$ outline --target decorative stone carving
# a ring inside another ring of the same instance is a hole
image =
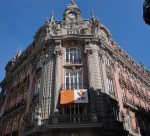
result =
[[[63,55],[63,51],[61,45],[61,40],[57,40],[55,41],[56,47],[55,45],[54,54],[57,56],[55,57],[59,57]]]
[[[27,126],[27,116],[26,115],[22,117],[21,120],[21,127],[20,132],[21,136],[24,134],[26,126]]]
[[[86,41],[85,50],[84,49],[85,54],[90,55],[92,55],[94,51],[91,47],[90,45],[90,41]]]
[[[59,57],[63,55],[63,51],[61,47],[55,47],[54,54],[57,56],[55,57]]]
[[[42,115],[41,108],[42,107],[38,107],[35,112],[35,117],[34,115],[36,125],[38,126],[42,125],[42,120],[41,113]]]

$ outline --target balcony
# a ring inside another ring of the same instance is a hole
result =
[[[120,84],[122,84],[127,85],[127,83],[124,76],[120,74],[119,75],[119,80]]]
[[[67,84],[62,84],[62,88],[60,89],[64,90],[63,89],[67,90],[72,89],[87,89],[87,84],[85,83],[75,83],[77,84],[69,83],[65,83]]]
[[[81,58],[77,59],[66,59],[66,63],[64,67],[75,66],[81,67],[83,65],[82,62]]]
[[[110,65],[106,64],[105,67],[106,65],[106,70],[110,72],[112,72],[112,69]]]
[[[24,99],[20,101],[17,103],[17,104],[12,107],[11,107],[4,111],[4,116],[5,116],[18,109],[26,104],[25,100]]]
[[[137,110],[137,107],[136,107],[134,102],[131,98],[123,97],[123,104],[128,107],[133,108],[131,109]]]
[[[53,115],[55,116],[50,116],[50,117],[46,124],[47,124],[49,128],[58,128],[56,129],[61,128],[59,129],[65,128],[70,129],[68,128],[72,129],[71,128],[75,129],[73,128],[78,128],[82,127],[87,128],[102,127],[102,123],[98,122],[100,123],[97,122],[97,117],[94,116],[94,117],[90,115]]]
[[[127,86],[130,91],[130,92],[134,92],[134,86],[130,80],[127,81]]]
[[[91,124],[91,117],[88,115],[67,115],[65,116],[54,116],[52,117],[52,124],[55,124],[55,122],[53,119],[56,118],[58,119],[58,123],[57,121],[56,125],[57,123],[60,124]]]

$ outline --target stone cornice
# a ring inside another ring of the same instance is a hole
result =
[[[136,69],[132,67],[134,66],[132,65],[128,62],[126,62],[128,61],[124,59],[119,53],[114,51],[114,50],[111,46],[107,44],[101,39],[100,38],[100,43],[103,44],[104,47],[105,45],[105,49],[111,52],[112,54],[113,52],[113,57],[114,57],[122,63],[126,65],[125,66],[129,69],[135,74],[148,84],[150,85],[150,81],[148,77],[144,76],[143,75],[138,72],[140,71],[134,70]]]
[[[31,64],[31,60],[32,61],[34,56],[37,52],[43,48],[45,48],[44,44],[43,46],[41,46],[43,45],[39,46],[34,50],[32,50],[30,55],[26,58],[22,64],[20,66],[17,62],[15,65],[15,66],[13,66],[13,70],[15,67],[16,66],[19,66],[14,70],[13,71],[13,72],[5,77],[4,80],[0,83],[1,87],[4,83],[5,85],[5,81],[6,82],[11,78],[13,77],[17,70],[24,66],[27,62],[30,62]]]

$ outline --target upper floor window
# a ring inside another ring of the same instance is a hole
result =
[[[66,89],[82,89],[83,87],[82,72],[83,71],[68,71],[67,73],[66,71],[65,82],[66,84],[65,85]]]
[[[108,56],[107,55],[104,59],[105,64],[109,66],[110,66],[110,60]]]
[[[81,63],[81,53],[80,49],[76,48],[67,48],[66,51],[66,63],[78,63],[76,64]]]
[[[112,94],[114,97],[114,89],[113,84],[113,80],[114,79],[107,77],[108,86],[108,90],[111,96]]]
[[[6,134],[10,133],[11,123],[9,121],[6,126],[5,134]]]
[[[24,92],[24,99],[28,98],[27,97],[28,92],[27,88]]]
[[[38,79],[35,84],[35,89],[34,93],[35,95],[39,93],[40,91],[40,79]]]
[[[130,115],[127,115],[125,119],[126,127],[129,131],[132,127],[131,123],[131,119]]]
[[[85,115],[87,115],[87,106],[86,104],[78,103],[73,103],[71,104],[63,105],[62,110],[62,114],[65,115],[69,115],[67,120],[64,121],[68,121],[67,122],[72,124],[79,123],[89,123],[89,121],[86,116],[82,116]]]
[[[37,62],[37,69],[42,67],[42,59],[40,57]]]
[[[14,131],[16,126],[16,121],[17,121],[16,117],[13,121],[12,127],[12,131]]]

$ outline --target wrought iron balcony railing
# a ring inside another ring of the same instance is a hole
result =
[[[54,123],[59,124],[91,124],[91,116],[89,115],[63,115],[61,116],[52,116],[52,124],[56,124]],[[58,122],[53,122],[54,117],[56,120],[56,117]]]
[[[17,103],[17,104],[12,107],[11,107],[4,111],[4,116],[5,116],[16,110],[20,107],[24,105],[26,105],[26,103],[24,99],[22,99],[22,100]]]
[[[80,58],[78,59],[66,59],[66,64],[82,64],[82,60]]]
[[[87,84],[83,83],[74,83],[76,84],[71,83],[67,83],[62,85],[62,89],[67,89],[65,90],[74,89],[87,89]]]

